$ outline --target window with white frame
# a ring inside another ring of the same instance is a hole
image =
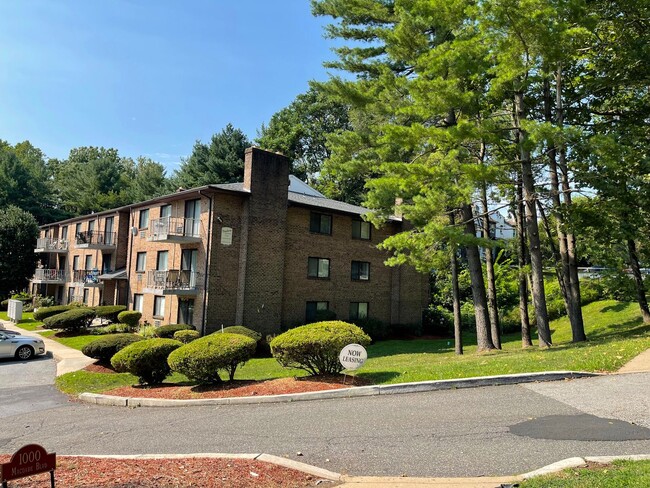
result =
[[[158,251],[157,256],[157,263],[156,270],[159,270],[164,271],[168,270],[168,251]]]
[[[156,296],[154,297],[154,301],[153,316],[155,317],[162,318],[164,317],[165,309],[165,297],[163,296]]]
[[[149,209],[144,209],[139,211],[139,229],[144,229],[148,228],[149,218]]]
[[[133,305],[133,310],[142,313],[143,311],[143,295],[141,294],[134,294]]]
[[[138,252],[136,258],[136,272],[144,272],[146,269],[146,257],[147,253],[145,252]]]

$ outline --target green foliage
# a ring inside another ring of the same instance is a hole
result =
[[[152,338],[156,337],[155,333],[158,328],[145,322],[145,324],[141,325],[138,330],[138,334],[146,338]]]
[[[337,316],[335,312],[333,310],[327,309],[325,310],[316,310],[314,317],[314,321],[316,322],[331,321],[336,320]]]
[[[104,363],[109,363],[113,355],[127,346],[135,342],[145,340],[141,337],[135,334],[121,333],[106,336],[93,341],[83,346],[82,353],[87,356],[98,360]]]
[[[183,344],[187,344],[201,337],[199,332],[194,330],[179,330],[174,333],[173,338],[183,343]]]
[[[97,317],[106,319],[112,322],[118,322],[118,314],[126,310],[126,307],[122,305],[108,305],[106,306],[100,306],[94,307],[95,313]]]
[[[358,320],[357,320],[352,323],[362,329],[364,333],[365,333],[371,338],[373,342],[376,341],[385,339],[389,333],[389,325],[383,321],[370,317]]]
[[[122,333],[126,333],[131,332],[131,328],[126,324],[118,323],[114,323],[103,327],[94,327],[89,329],[89,333],[93,335],[100,335]]]
[[[423,332],[423,328],[422,324],[418,323],[400,323],[396,324],[391,324],[391,330],[392,334],[397,338],[410,338],[417,337],[421,336]]]
[[[47,318],[61,313],[72,309],[72,307],[68,305],[57,305],[59,306],[41,307],[36,311],[35,311],[33,316],[35,320],[42,321]]]
[[[129,183],[127,191],[129,203],[146,201],[165,194],[170,193],[174,190],[167,179],[165,169],[163,165],[148,158],[139,156],[132,168],[133,176]]]
[[[15,206],[11,205],[0,209],[0,297],[7,297],[12,290],[19,290],[26,287],[29,279],[33,276],[37,260],[37,255],[34,251],[39,230],[37,222],[32,215]]]
[[[330,374],[339,373],[343,368],[338,359],[341,350],[346,344],[357,343],[365,346],[371,343],[370,337],[355,325],[340,321],[328,321],[310,324],[292,329],[274,338],[270,344],[273,355],[282,366],[306,370],[310,375]]]
[[[76,308],[45,318],[43,327],[47,329],[58,329],[79,330],[88,327],[95,317],[95,311],[90,308]]]
[[[137,327],[143,314],[137,311],[132,311],[124,310],[118,314],[117,318],[120,323],[126,324],[130,327],[133,328]]]
[[[246,335],[216,332],[187,344],[170,354],[169,359],[169,364],[172,369],[201,383],[220,383],[219,370],[225,370],[229,376],[229,380],[233,379],[237,367],[249,360],[255,352],[256,346],[256,341]]]
[[[172,339],[157,338],[138,341],[129,345],[115,354],[111,359],[111,363],[114,369],[119,372],[128,372],[136,376],[141,384],[161,384],[171,371],[167,363],[167,359],[171,352],[184,345],[180,342]]]
[[[156,327],[153,333],[155,337],[164,338],[172,338],[177,331],[184,330],[195,330],[194,326],[186,324],[170,324]]]
[[[191,188],[209,184],[238,182],[243,180],[245,149],[251,145],[245,134],[240,130],[228,124],[221,132],[213,135],[210,144],[206,144],[196,141],[191,154],[188,158],[182,161],[181,166],[173,178],[174,185],[186,188]]]
[[[226,333],[241,334],[251,338],[257,342],[262,339],[262,335],[255,331],[244,326],[238,325],[240,326],[232,326],[226,327],[222,330],[218,331],[217,333],[221,332]]]
[[[446,337],[453,335],[454,325],[453,313],[441,306],[431,304],[425,312],[423,320],[423,328],[426,333],[438,336]]]
[[[650,460],[637,461],[623,460],[617,460],[609,464],[600,466],[580,467],[566,469],[560,472],[548,475],[531,478],[519,483],[520,488],[583,488],[587,487],[610,488],[626,487],[631,488],[644,488],[650,485]]]
[[[33,304],[34,308],[48,307],[53,306],[55,305],[55,301],[54,297],[50,296],[48,296],[36,295],[33,300]]]

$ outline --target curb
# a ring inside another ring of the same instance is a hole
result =
[[[314,392],[262,396],[254,397],[241,397],[175,400],[171,399],[139,398],[123,397],[90,393],[83,393],[78,396],[79,400],[93,404],[126,407],[177,407],[277,403],[372,396],[421,392],[490,386],[497,386],[536,382],[566,380],[587,377],[602,376],[598,373],[567,371],[554,371],[548,372],[516,374],[496,376],[477,377],[461,379],[426,381],[400,384],[367,386]]]
[[[249,453],[238,454],[220,453],[192,453],[190,454],[149,454],[127,455],[76,455],[72,454],[63,456],[69,456],[89,458],[110,459],[128,459],[135,460],[158,459],[180,459],[191,458],[236,459],[255,460],[272,464],[292,469],[306,473],[316,477],[336,481],[342,480],[342,475],[325,469],[289,459],[273,455],[262,453]]]
[[[635,461],[650,460],[650,455],[641,454],[643,455],[598,456],[592,456],[568,458],[527,473],[521,475],[521,478],[525,480],[536,477],[552,474],[571,468],[583,466],[590,462],[600,464],[608,464],[617,460],[626,460]]]

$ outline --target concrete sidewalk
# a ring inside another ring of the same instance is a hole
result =
[[[631,360],[618,370],[617,373],[625,373],[646,372],[650,371],[650,349],[647,349]]]
[[[51,352],[57,363],[56,374],[57,376],[82,369],[87,366],[94,363],[95,360],[86,356],[80,351],[63,345],[58,342],[43,336],[35,331],[28,331],[21,328],[9,321],[0,321],[5,329],[17,332],[24,336],[28,336],[38,338],[43,340],[45,344],[46,352]]]

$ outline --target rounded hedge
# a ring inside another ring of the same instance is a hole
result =
[[[118,314],[126,310],[127,307],[122,305],[109,305],[107,306],[100,306],[94,307],[95,312],[97,317],[106,319],[112,322],[118,322]]]
[[[214,333],[231,333],[244,335],[256,341],[260,341],[262,338],[261,334],[253,330],[241,325],[234,326],[230,326],[216,332]]]
[[[82,353],[87,356],[98,360],[105,363],[109,363],[112,356],[125,347],[135,342],[144,340],[142,337],[135,334],[123,333],[118,333],[105,336],[86,344],[82,349]]]
[[[58,305],[60,306],[41,307],[36,311],[34,312],[33,317],[35,320],[42,321],[47,318],[61,313],[72,309],[73,307],[66,305]]]
[[[172,338],[177,331],[184,330],[195,330],[194,326],[186,324],[171,324],[158,327],[154,330],[153,335],[160,338]]]
[[[137,311],[130,311],[126,310],[119,313],[117,317],[118,322],[126,324],[130,327],[133,328],[137,327],[142,316],[142,313]]]
[[[187,344],[199,338],[201,334],[197,331],[193,330],[181,330],[176,332],[175,331],[173,338],[185,344]]]
[[[45,319],[43,327],[47,329],[65,329],[76,330],[84,328],[90,325],[90,324],[95,317],[95,311],[90,308],[74,308],[69,310],[49,317]]]
[[[339,355],[344,346],[355,343],[366,346],[371,342],[371,338],[355,325],[340,321],[326,321],[306,325],[292,329],[274,338],[270,343],[272,354],[282,366],[287,367],[302,369],[313,375],[339,373],[344,369],[339,360]]]
[[[169,375],[171,371],[167,361],[169,354],[173,351],[182,346],[181,342],[171,339],[155,338],[138,341],[131,344],[116,353],[111,359],[111,363],[114,369],[119,372],[128,372],[138,377],[140,384],[159,384]]]
[[[168,360],[171,369],[180,373],[201,383],[220,383],[219,370],[226,370],[231,381],[234,377],[237,367],[251,358],[255,351],[256,341],[246,336],[240,334],[224,333],[219,332],[203,337],[181,347],[170,354]]]

